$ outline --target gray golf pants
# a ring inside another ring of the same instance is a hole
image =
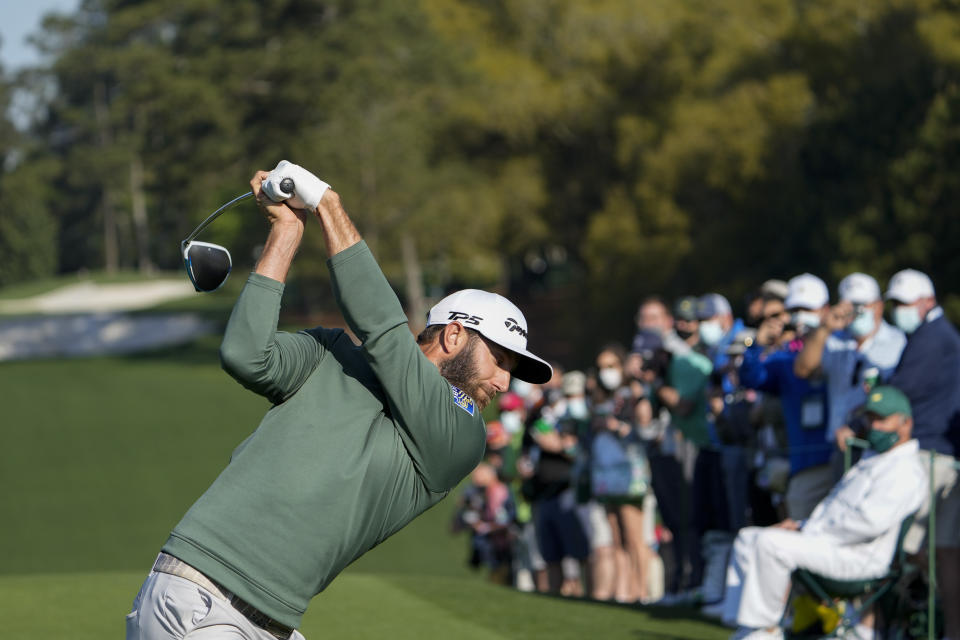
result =
[[[218,595],[184,578],[154,571],[149,574],[135,600],[131,613],[126,616],[126,640],[277,640],[273,635],[252,623]],[[306,640],[298,631],[294,631],[289,640]]]

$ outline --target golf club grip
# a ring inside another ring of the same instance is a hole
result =
[[[287,177],[282,180],[279,185],[282,192],[293,195],[295,188],[295,184],[292,178]]]

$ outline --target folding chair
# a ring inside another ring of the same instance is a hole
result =
[[[856,625],[863,614],[890,592],[902,575],[907,555],[903,547],[904,539],[914,520],[914,514],[910,514],[901,524],[893,557],[887,574],[876,578],[861,580],[841,580],[825,577],[803,569],[796,569],[791,576],[793,585],[791,592],[791,598],[797,585],[801,585],[813,596],[819,599],[836,613],[839,620],[837,627],[825,637],[840,637],[849,629]],[[842,611],[837,603],[837,599],[852,600],[859,597],[861,603],[857,606],[846,607]]]

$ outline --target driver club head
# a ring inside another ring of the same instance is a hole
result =
[[[211,292],[216,290],[226,282],[232,267],[232,260],[229,252],[225,247],[210,243],[198,241],[185,241],[182,246],[182,253],[186,271],[197,292]]]

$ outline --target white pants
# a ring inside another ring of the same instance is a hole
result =
[[[790,586],[791,573],[796,569],[802,568],[823,576],[842,580],[856,580],[877,577],[886,574],[890,559],[873,559],[862,545],[841,545],[835,540],[827,536],[806,535],[801,532],[769,527],[749,527],[740,530],[735,541],[727,571],[726,588],[723,601],[723,619],[725,623],[754,628],[765,628],[778,625],[783,613]]]
[[[126,616],[126,640],[277,640],[274,636],[252,623],[226,602],[202,587],[186,579],[161,572],[150,572],[134,602],[132,612]],[[298,631],[293,631],[290,640],[305,640]]]

